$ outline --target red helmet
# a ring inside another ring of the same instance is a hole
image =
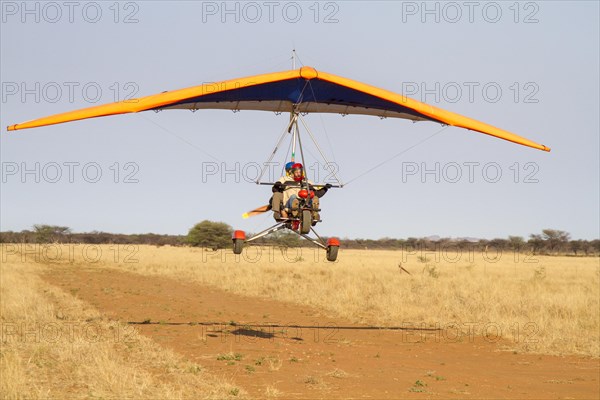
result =
[[[292,166],[291,170],[293,174],[296,170],[298,170],[303,171],[303,167],[301,163],[296,163]],[[302,181],[303,177],[303,175],[302,173],[299,177],[295,177],[294,175],[294,180],[298,182]]]

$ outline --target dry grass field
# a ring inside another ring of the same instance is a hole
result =
[[[145,275],[160,275],[215,286],[235,293],[313,306],[323,310],[330,315],[343,317],[358,323],[382,326],[418,326],[437,327],[507,339],[517,350],[545,354],[574,354],[600,357],[600,259],[596,257],[558,257],[492,253],[420,252],[343,250],[335,264],[324,261],[324,252],[312,248],[282,249],[269,247],[249,247],[238,257],[228,250],[213,252],[196,248],[129,246],[64,245],[60,255],[55,248],[38,248],[23,256],[18,254],[23,248],[8,247],[4,252],[7,260],[38,266],[48,263],[126,270]],[[411,274],[401,271],[399,264]]]
[[[346,250],[341,252],[337,263],[324,262],[324,252],[310,248],[290,249],[286,252],[275,248],[249,248],[237,258],[228,250],[213,253],[198,249],[139,247],[135,262],[109,265],[143,274],[155,274],[217,286],[232,292],[309,305],[358,323],[386,326],[417,326],[438,327],[507,339],[516,350],[546,354],[575,354],[600,357],[600,258],[532,256],[517,254],[446,253]],[[401,271],[399,263],[412,275]]]
[[[130,398],[177,399],[201,397],[211,399],[219,399],[229,397],[245,398],[243,390],[225,381],[208,375],[201,366],[187,361],[180,356],[139,334],[131,327],[105,318],[96,310],[67,293],[45,283],[37,276],[47,270],[42,262],[36,262],[35,257],[31,257],[31,262],[22,262],[18,256],[12,260],[3,247],[0,275],[1,282],[0,297],[0,317],[2,332],[0,359],[0,391],[2,399],[97,398]]]
[[[3,245],[2,249],[1,292],[2,347],[1,358],[1,392],[5,398],[99,397],[183,398],[200,397],[206,398],[245,397],[244,387],[205,371],[201,363],[192,362],[140,334],[128,324],[111,320],[80,299],[76,290],[66,292],[41,280],[38,275],[51,273],[56,268],[73,270],[126,271],[147,277],[160,276],[184,282],[213,286],[235,294],[314,307],[327,317],[340,317],[358,324],[383,327],[439,328],[451,335],[466,337],[479,336],[498,343],[498,348],[521,354],[574,355],[596,358],[600,356],[600,260],[596,258],[531,256],[503,254],[342,250],[336,263],[324,262],[324,253],[308,248],[283,250],[276,248],[248,248],[240,257],[227,250],[214,252],[196,248],[74,245],[36,246]]]

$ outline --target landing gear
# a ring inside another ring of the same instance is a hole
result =
[[[326,241],[317,234],[311,225],[312,221],[312,210],[303,210],[302,219],[286,219],[259,233],[247,239],[243,231],[235,231],[233,237],[233,249],[235,254],[240,254],[244,245],[265,236],[281,230],[286,229],[306,239],[315,245],[325,250],[327,255],[327,260],[331,262],[336,261],[340,244],[339,238],[330,238]],[[317,238],[308,236],[311,230]],[[308,228],[308,233],[302,233],[304,228]]]
[[[327,258],[328,261],[332,262],[336,261],[338,253],[340,243],[338,239],[336,238],[329,238],[327,242],[326,252]]]
[[[311,210],[306,209],[302,211],[301,221],[300,232],[302,234],[306,234],[310,233],[311,228],[312,224],[312,214]]]
[[[339,247],[337,246],[328,246],[327,249],[326,253],[327,255],[327,260],[331,262],[335,262],[336,261]]]
[[[233,239],[233,250],[234,254],[241,254],[241,253],[243,249],[243,241],[239,239]]]
[[[245,232],[243,231],[237,230],[233,233],[232,237],[233,245],[233,250],[234,254],[241,254],[242,252],[244,243],[246,239]]]

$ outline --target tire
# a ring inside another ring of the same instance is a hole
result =
[[[240,254],[242,253],[244,241],[240,239],[233,239],[233,253],[236,254]]]
[[[327,260],[331,262],[332,262],[336,261],[338,253],[339,246],[328,246],[326,251],[327,253]]]
[[[311,228],[312,224],[312,214],[311,210],[303,210],[302,213],[300,231],[301,234],[306,234],[310,233]]]

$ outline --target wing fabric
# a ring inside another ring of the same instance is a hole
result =
[[[379,88],[304,66],[300,69],[266,74],[201,85],[120,102],[91,107],[50,116],[7,127],[9,131],[38,127],[91,118],[151,110],[174,109],[188,109],[192,110],[205,109],[253,110],[284,112],[358,114],[407,119],[414,121],[431,121],[475,131],[526,146],[550,152],[549,148],[512,133],[464,116]]]

